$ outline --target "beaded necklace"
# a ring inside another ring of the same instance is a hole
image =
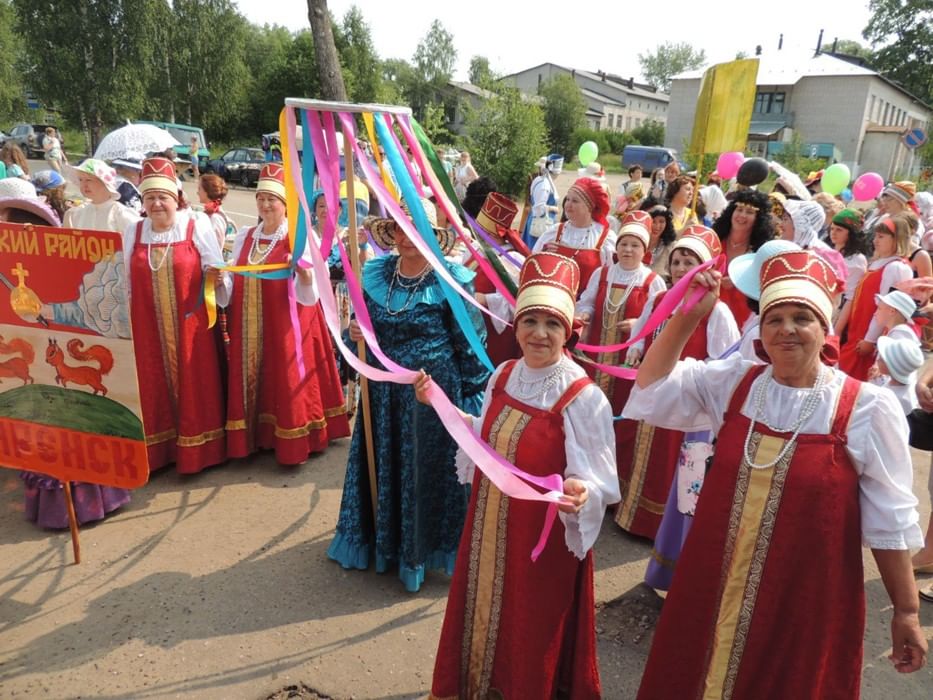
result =
[[[821,364],[813,387],[809,389],[802,406],[797,419],[791,427],[783,428],[774,426],[767,422],[763,417],[765,400],[768,388],[773,381],[773,368],[769,365],[763,374],[756,388],[754,398],[754,411],[744,443],[744,454],[745,462],[753,469],[767,469],[780,462],[795,444],[806,421],[813,415],[821,400],[821,392],[827,381],[827,373]],[[757,464],[753,461],[750,449],[755,422],[760,422],[776,433],[792,433],[791,438],[785,442],[783,447],[776,457],[766,464]]]
[[[429,263],[426,262],[422,270],[416,276],[409,276],[403,275],[400,271],[401,258],[399,257],[396,263],[395,268],[389,282],[385,305],[387,313],[391,316],[396,316],[407,310],[411,305],[414,300],[417,289],[432,269]],[[395,310],[391,309],[391,300],[393,292],[396,287],[409,291],[405,301],[399,309]]]
[[[631,271],[622,270],[622,274],[616,279],[616,283],[626,284],[626,288],[618,302],[613,303],[611,299],[611,290],[612,284],[607,281],[607,288],[604,300],[604,312],[602,316],[602,326],[606,330],[615,325],[614,316],[625,307],[628,299],[636,286],[634,282],[637,278],[641,268],[637,268]]]
[[[261,225],[256,227],[252,234],[252,238],[251,247],[248,253],[248,263],[251,265],[260,265],[264,263],[280,240],[284,237],[287,230],[287,224],[284,222],[279,225],[264,249],[260,250],[260,231]]]
[[[565,366],[563,362],[559,360],[556,367],[551,371],[539,379],[529,380],[525,380],[525,362],[519,363],[515,371],[516,386],[514,390],[514,396],[519,399],[526,400],[543,396],[558,383],[565,371]]]

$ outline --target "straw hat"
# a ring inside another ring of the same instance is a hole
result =
[[[377,245],[385,250],[396,246],[395,233],[397,225],[395,219],[371,216],[364,219],[362,226],[369,231]],[[437,241],[444,255],[449,254],[456,242],[456,235],[448,229],[438,228],[436,209],[433,203],[425,198],[418,198],[431,227],[434,231]],[[406,202],[402,201],[401,206],[402,210],[411,218],[411,212]]]

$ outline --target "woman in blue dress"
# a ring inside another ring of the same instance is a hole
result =
[[[369,389],[378,501],[374,527],[365,442],[361,421],[357,421],[352,439],[336,533],[327,555],[347,569],[367,569],[374,556],[377,573],[396,566],[407,591],[418,592],[427,569],[442,569],[451,575],[467,508],[469,490],[458,481],[455,465],[456,445],[432,408],[418,403],[410,385],[370,382]],[[365,301],[380,345],[385,354],[403,366],[427,371],[457,407],[478,413],[489,374],[473,351],[452,313],[432,267],[392,219],[370,218],[363,223],[382,249],[396,248],[398,255],[389,254],[367,261],[362,276]],[[421,203],[445,254],[451,250],[456,239],[448,230],[437,228],[435,207],[424,198]],[[472,294],[474,273],[461,265],[447,263],[452,277]],[[477,313],[471,315],[477,335],[485,341],[485,326]],[[362,338],[355,319],[348,330],[350,341]],[[367,363],[378,365],[374,357],[367,351]]]

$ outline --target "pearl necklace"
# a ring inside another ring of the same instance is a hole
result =
[[[284,222],[279,225],[266,246],[261,252],[259,248],[260,240],[260,226],[253,230],[251,247],[248,253],[248,263],[251,265],[260,265],[264,263],[279,242],[285,235],[287,227]]]
[[[432,269],[429,263],[425,263],[424,267],[417,275],[410,277],[402,274],[400,270],[401,258],[399,257],[389,283],[386,299],[386,312],[391,316],[396,316],[407,310],[411,305],[414,299],[417,289]],[[403,305],[398,309],[394,311],[391,307],[391,300],[395,287],[409,291],[407,297]]]
[[[152,261],[152,246],[154,242],[158,245],[163,245],[168,242],[174,231],[172,230],[162,232],[158,232],[150,231],[150,240],[147,245],[147,260],[151,271],[156,272],[162,269],[168,256],[169,251],[163,248],[163,253],[161,258],[158,263],[154,265]]]
[[[612,284],[608,282],[604,303],[604,312],[602,318],[602,325],[605,331],[616,324],[609,319],[625,307],[627,301],[636,285],[634,283],[637,278],[640,268],[632,271],[623,270],[622,275],[614,282],[628,285],[619,301],[614,304],[611,300],[611,292]]]
[[[767,390],[773,379],[773,370],[771,366],[767,368],[758,383],[754,394],[755,409],[744,443],[744,461],[753,469],[767,469],[780,462],[795,444],[802,429],[807,420],[812,416],[821,401],[821,392],[827,382],[827,373],[821,365],[813,387],[809,389],[802,406],[797,419],[791,427],[783,428],[774,426],[758,416],[763,416],[765,399]],[[772,460],[765,464],[756,464],[753,460],[750,448],[755,422],[761,422],[775,433],[792,433],[791,439],[787,440],[778,455]]]
[[[514,391],[515,398],[526,400],[542,396],[557,384],[565,372],[565,366],[563,362],[559,360],[555,369],[539,379],[529,380],[525,380],[525,362],[519,363],[515,375],[516,385]]]

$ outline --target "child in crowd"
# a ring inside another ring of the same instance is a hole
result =
[[[919,346],[920,340],[920,332],[918,326],[913,322],[912,318],[917,309],[915,301],[905,292],[898,290],[893,290],[884,295],[876,294],[875,299],[878,307],[873,317],[883,329],[882,334],[890,338],[902,338],[911,340]]]
[[[906,415],[918,407],[916,392],[917,372],[924,363],[924,356],[917,341],[910,338],[883,336],[877,341],[878,357],[877,363],[879,375],[873,382],[890,390],[898,399]]]
[[[115,170],[103,161],[91,158],[84,160],[79,166],[68,166],[67,171],[68,178],[77,185],[86,201],[79,206],[70,209],[64,214],[63,227],[91,230],[123,232],[140,218],[137,214],[117,201],[120,196],[117,186],[117,179]]]

